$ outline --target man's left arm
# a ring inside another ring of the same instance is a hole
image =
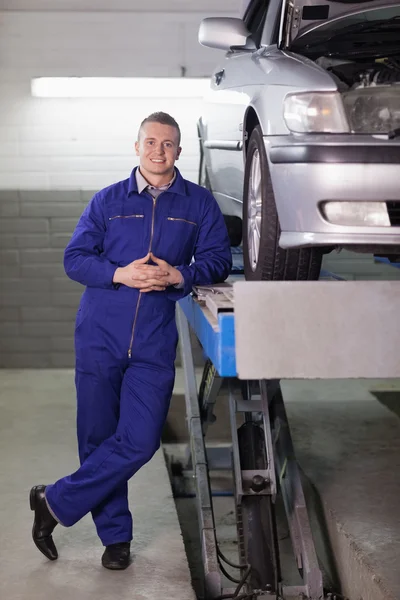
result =
[[[194,254],[194,262],[190,265],[183,265],[175,267],[181,272],[183,279],[183,288],[167,289],[167,296],[172,300],[179,300],[191,292],[193,285],[204,285],[222,282],[228,277],[232,266],[232,257],[229,238],[223,215],[214,197],[208,192],[206,200]]]

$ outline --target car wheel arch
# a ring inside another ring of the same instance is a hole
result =
[[[253,106],[249,106],[246,111],[243,124],[243,146],[244,158],[246,157],[249,143],[253,130],[258,126],[262,127],[261,122],[257,113]]]
[[[322,249],[316,248],[284,249],[280,247],[279,240],[281,232],[266,150],[264,144],[262,126],[258,124],[252,133],[249,143],[248,151],[245,163],[243,201],[243,248],[244,272],[247,280],[313,280],[318,279],[320,273],[322,256]],[[255,162],[257,167],[252,169]]]

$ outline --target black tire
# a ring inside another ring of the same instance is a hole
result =
[[[250,280],[315,280],[319,278],[322,258],[322,250],[317,248],[310,248],[286,250],[279,247],[280,228],[266,153],[261,129],[258,125],[253,131],[250,138],[246,159],[244,178],[243,203],[243,251],[245,279]],[[253,156],[259,152],[261,179],[261,211],[260,244],[258,257],[255,268],[251,264],[249,248],[248,215],[250,180]]]

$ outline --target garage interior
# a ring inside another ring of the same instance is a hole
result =
[[[114,0],[112,4],[103,0],[0,0],[0,444],[0,524],[2,531],[0,551],[0,597],[15,600],[37,600],[44,598],[92,600],[114,597],[123,600],[206,600],[193,474],[187,464],[189,439],[182,363],[178,357],[176,387],[159,452],[130,482],[130,499],[134,520],[133,565],[122,573],[107,572],[100,564],[102,549],[89,515],[72,528],[56,531],[60,560],[53,564],[37,553],[31,541],[32,514],[27,500],[31,486],[52,481],[78,466],[75,429],[74,322],[82,288],[64,275],[62,255],[82,211],[97,190],[127,177],[137,162],[133,146],[141,119],[154,110],[170,112],[182,126],[182,155],[177,166],[185,178],[198,182],[199,148],[196,125],[201,109],[201,88],[182,84],[193,78],[208,81],[220,53],[200,46],[197,39],[199,24],[206,16],[240,16],[242,0],[169,0],[168,4],[159,0]],[[284,398],[321,569],[337,600],[400,600],[400,514],[398,503],[400,488],[400,379],[283,381]],[[31,96],[31,79],[44,77],[147,78],[134,96],[78,98]],[[210,476],[219,549],[234,563],[238,562],[237,539],[232,472],[212,468]],[[374,256],[343,251],[325,255],[322,269],[350,281],[399,281],[400,269],[374,260]],[[226,392],[215,405],[216,422],[209,427],[207,439],[212,449],[231,445]],[[281,508],[277,507],[278,530],[283,568],[293,586],[299,581]],[[201,380],[205,358],[195,334],[191,335],[197,378]],[[152,78],[169,78],[172,83],[161,88]]]

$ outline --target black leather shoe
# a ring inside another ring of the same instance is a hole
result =
[[[40,485],[32,488],[30,492],[30,505],[31,509],[35,514],[32,532],[32,538],[37,548],[50,560],[56,560],[59,556],[51,535],[54,529],[58,523],[51,514],[47,506],[45,498],[45,485]]]
[[[122,543],[118,543],[107,546],[103,554],[102,559],[102,564],[105,568],[115,570],[120,570],[125,569],[129,566],[130,562],[130,542],[124,542]]]

